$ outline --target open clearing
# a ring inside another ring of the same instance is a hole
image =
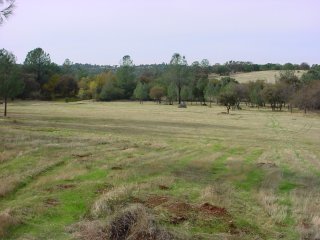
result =
[[[269,70],[267,71],[259,71],[244,73],[239,73],[231,74],[230,77],[234,78],[240,83],[246,83],[250,81],[263,80],[268,83],[275,83],[277,75],[279,77],[281,71],[277,70]],[[299,71],[295,71],[295,73],[299,78],[301,77],[303,73],[307,72],[308,71],[300,70]],[[221,76],[218,76],[214,74],[212,74],[208,77],[211,78],[221,78]]]
[[[314,239],[320,232],[320,117],[316,114],[303,115],[302,113],[272,112],[268,109],[256,109],[246,108],[240,111],[232,111],[230,115],[222,114],[224,108],[215,106],[211,108],[193,105],[185,109],[179,109],[175,106],[121,102],[107,103],[83,102],[70,103],[36,102],[16,102],[9,105],[9,118],[0,118],[0,236],[4,239],[102,239],[105,233],[113,239],[122,214],[131,213],[131,219],[138,221],[146,220],[143,226],[156,225],[158,235],[197,239]],[[112,228],[108,227],[113,220]]]

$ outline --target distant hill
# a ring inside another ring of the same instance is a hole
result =
[[[276,79],[276,76],[279,76],[281,71],[279,70],[270,70],[268,71],[258,71],[246,73],[241,73],[231,74],[230,77],[235,78],[238,82],[243,83],[250,82],[248,81],[264,80],[268,83],[274,83]],[[298,77],[301,77],[303,73],[308,72],[304,70],[299,70],[295,72]],[[215,74],[212,74],[208,77],[211,79],[216,78],[220,79],[222,77]]]

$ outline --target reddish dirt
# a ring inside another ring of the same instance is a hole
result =
[[[168,186],[164,185],[159,185],[159,189],[163,190],[167,190],[170,189]]]
[[[92,155],[92,153],[85,153],[81,154],[72,154],[73,157],[84,158],[84,157],[88,157]]]
[[[172,215],[170,219],[170,223],[174,224],[178,224],[183,222],[189,219],[190,215],[190,213],[195,209],[190,204],[183,202],[176,202],[168,204],[165,207],[170,213]]]
[[[44,202],[46,206],[56,206],[60,203],[59,202],[57,199],[49,198],[44,201]]]
[[[173,216],[172,218],[171,216],[170,223],[173,224],[179,224],[189,219],[185,216]]]
[[[235,234],[233,235],[237,234],[241,233],[240,232],[237,228],[235,224],[234,225],[233,221],[229,221],[229,233],[231,234]]]
[[[146,206],[150,207],[152,208],[160,205],[168,201],[169,199],[168,197],[164,196],[150,196],[146,201]]]
[[[115,166],[110,169],[114,170],[122,170],[123,168],[119,166]]]
[[[261,163],[257,163],[258,168],[259,167],[270,168],[278,167],[277,166],[275,163],[269,162],[259,162]]]
[[[229,215],[226,209],[224,208],[220,208],[222,207],[215,206],[209,203],[205,203],[201,205],[199,209],[203,212],[211,215],[218,216],[225,216]]]
[[[56,186],[58,190],[59,189],[63,190],[66,189],[70,189],[75,187],[75,184],[60,184]]]
[[[177,214],[184,214],[188,213],[193,210],[193,208],[190,204],[183,202],[176,202],[172,203],[166,206],[167,209],[171,212]]]
[[[145,201],[137,197],[131,197],[131,201],[134,203],[139,203],[144,204],[145,202]]]
[[[111,190],[114,186],[111,184],[105,184],[105,185],[97,189],[95,193],[98,194],[103,194]]]
[[[302,224],[303,228],[305,229],[309,229],[313,226],[311,224],[305,221],[303,221]]]

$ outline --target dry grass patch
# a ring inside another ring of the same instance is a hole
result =
[[[320,192],[315,189],[299,189],[292,192],[291,196],[293,203],[293,213],[297,221],[297,228],[301,235],[302,239],[320,239]]]
[[[0,238],[5,236],[9,227],[12,227],[17,225],[20,224],[20,220],[13,216],[13,215],[12,211],[9,209],[6,210],[0,213]]]

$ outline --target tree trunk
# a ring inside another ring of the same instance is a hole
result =
[[[5,95],[4,100],[4,115],[6,118],[7,114],[7,98]]]
[[[227,106],[227,114],[229,114],[230,106]]]

